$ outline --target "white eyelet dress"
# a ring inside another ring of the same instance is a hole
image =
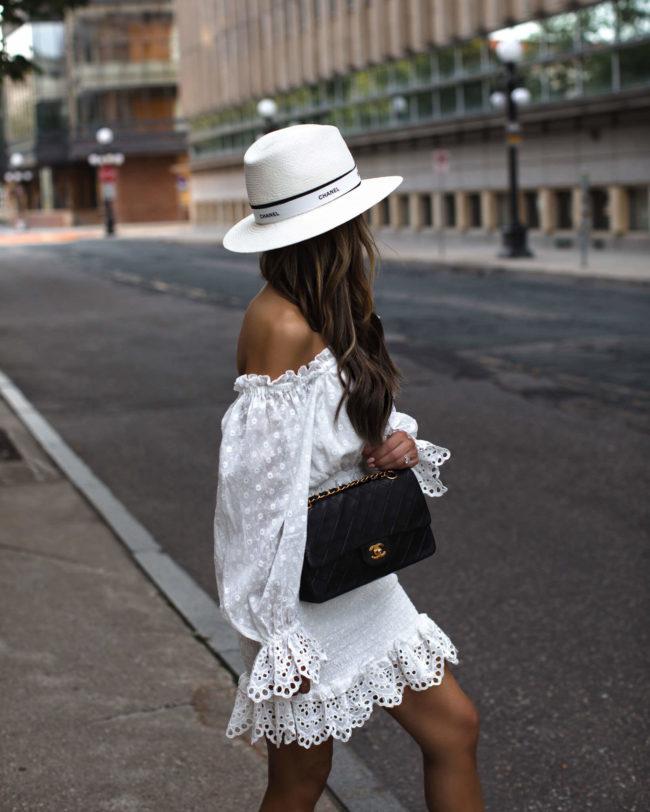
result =
[[[319,605],[299,601],[298,593],[305,546],[309,495],[354,480],[369,472],[361,453],[364,444],[354,430],[343,405],[336,423],[333,418],[342,392],[335,355],[325,348],[307,365],[271,381],[269,376],[248,374],[237,377],[234,388],[238,395],[223,417],[214,526],[216,575],[222,613],[239,634],[242,654],[247,670],[241,677],[227,735],[233,737],[250,730],[252,742],[264,736],[276,744],[296,742],[307,748],[331,737],[347,742],[353,729],[366,723],[375,705],[398,706],[405,685],[419,691],[442,682],[445,660],[457,663],[456,650],[444,632],[425,614],[418,614],[394,573]],[[439,467],[449,456],[448,450],[417,439],[420,462],[413,469],[425,494],[438,497],[447,490],[439,479]],[[392,409],[386,436],[400,429],[416,437],[417,421]],[[296,693],[303,676],[312,681],[309,693]]]

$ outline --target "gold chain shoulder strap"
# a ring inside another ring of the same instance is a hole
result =
[[[397,473],[394,469],[389,469],[384,471],[380,471],[366,476],[362,478],[340,486],[335,487],[313,495],[308,498],[308,508],[310,508],[317,502],[327,497],[343,491],[349,488],[374,480],[382,478],[393,479],[397,479]]]

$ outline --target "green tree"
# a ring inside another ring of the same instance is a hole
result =
[[[0,0],[0,24],[4,35],[13,28],[28,22],[61,20],[66,9],[85,5],[88,0]],[[39,69],[30,59],[21,55],[11,56],[6,52],[4,36],[0,40],[0,83],[4,77],[14,80],[21,80],[28,72]]]

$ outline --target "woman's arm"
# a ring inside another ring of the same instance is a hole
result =
[[[320,645],[301,628],[298,616],[299,588],[306,539],[307,507],[315,402],[313,387],[309,380],[296,375],[274,385],[273,381],[295,364],[299,370],[298,356],[280,323],[267,333],[266,356],[260,350],[259,357],[275,357],[276,368],[266,365],[238,384],[240,395],[227,412],[223,422],[215,516],[215,563],[221,608],[229,622],[243,635],[260,642],[261,646],[250,675],[248,694],[256,703],[275,696],[287,697],[309,689],[309,680],[318,682],[320,667],[325,655]]]

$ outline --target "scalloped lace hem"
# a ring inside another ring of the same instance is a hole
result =
[[[259,702],[274,696],[290,698],[298,689],[304,676],[317,684],[320,676],[320,666],[327,658],[317,641],[295,628],[276,637],[261,647],[256,657],[247,685],[248,697],[254,702]]]
[[[265,387],[282,388],[299,383],[305,383],[336,364],[336,359],[330,348],[326,347],[317,354],[308,364],[300,366],[297,372],[292,369],[287,370],[278,377],[272,380],[269,375],[250,373],[241,375],[236,378],[234,384],[234,390],[239,391],[250,388]]]
[[[254,703],[248,694],[249,678],[245,673],[240,678],[235,703],[226,733],[230,739],[251,730],[251,743],[263,737],[278,745],[295,741],[305,748],[318,744],[331,737],[346,742],[354,729],[360,727],[370,718],[375,706],[392,707],[400,704],[405,686],[420,691],[441,683],[443,677],[445,660],[454,664],[458,662],[456,649],[447,636],[428,616],[421,614],[418,619],[416,634],[411,639],[397,641],[384,658],[367,663],[356,677],[344,683],[334,682],[327,686],[312,685],[308,698],[300,693],[291,698],[277,697]]]

